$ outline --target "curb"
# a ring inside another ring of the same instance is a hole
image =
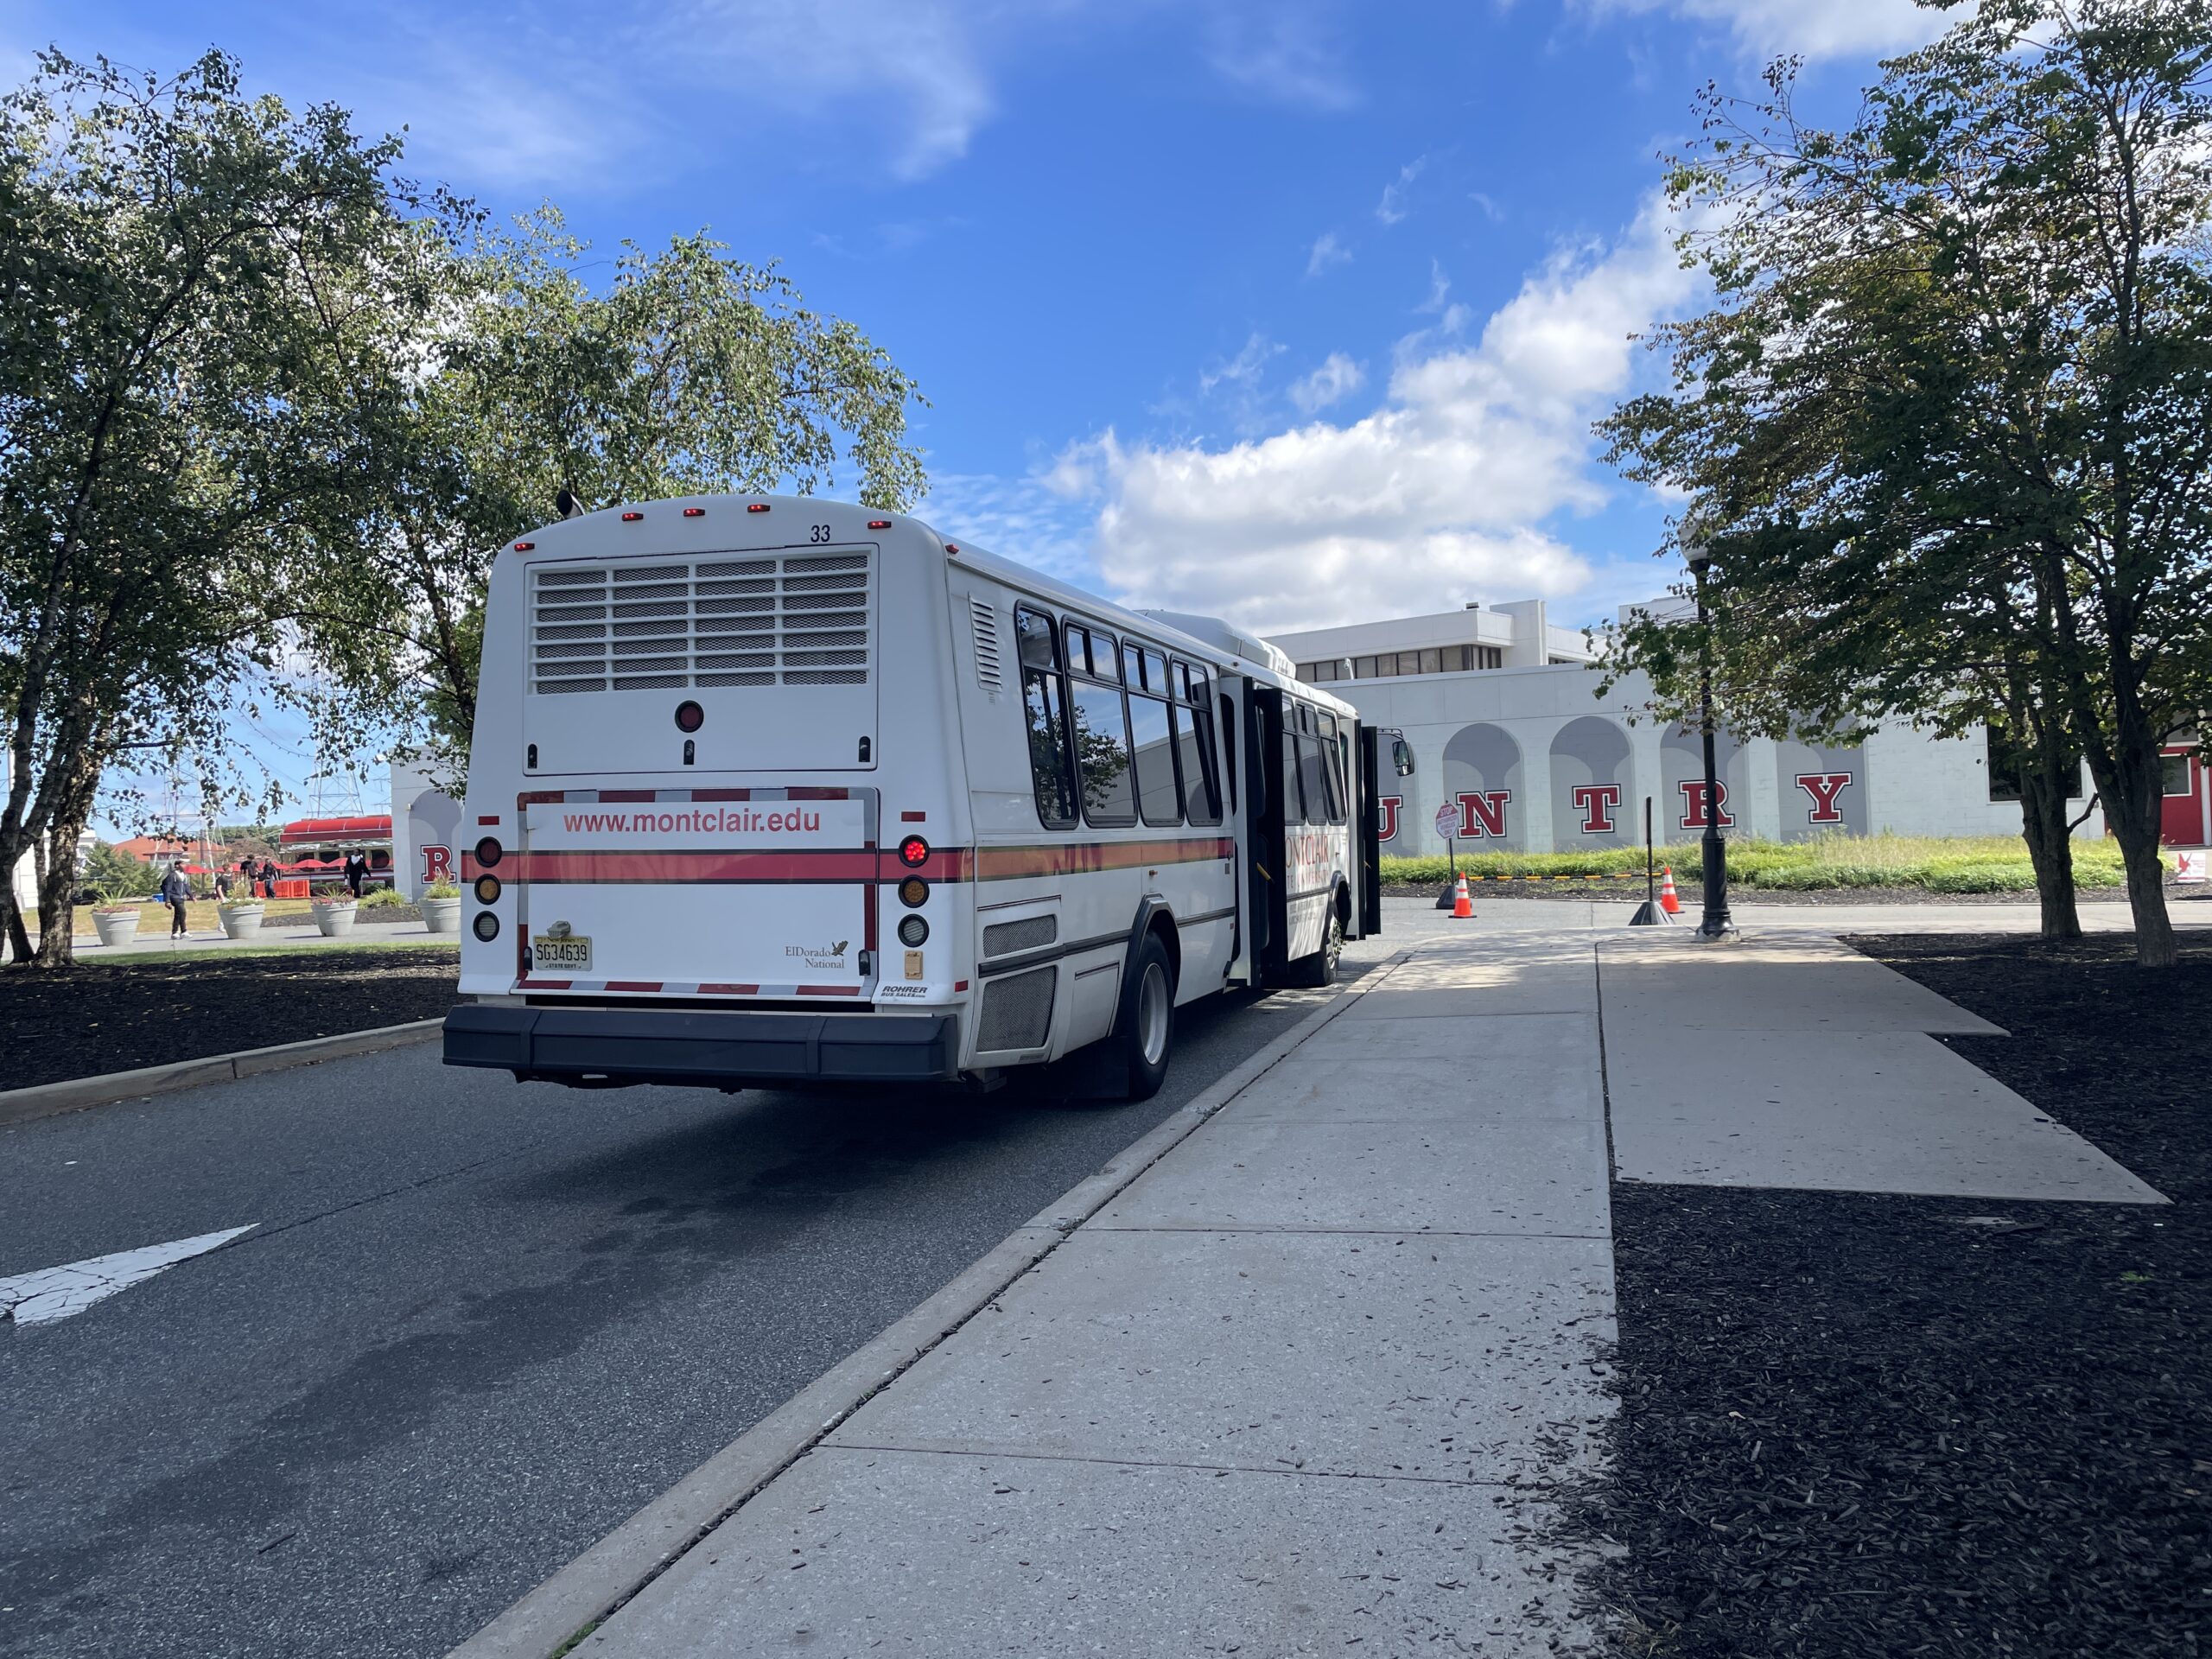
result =
[[[985,1307],[1167,1153],[1407,959],[1401,950],[1234,1068],[1013,1233],[929,1299],[812,1382],[451,1651],[447,1659],[557,1659],[689,1551],[878,1393]]]
[[[312,1039],[200,1058],[0,1092],[0,1126],[6,1126],[130,1098],[164,1093],[430,1040],[443,1028],[441,1018]]]

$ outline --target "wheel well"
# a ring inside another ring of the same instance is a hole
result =
[[[1147,931],[1160,939],[1179,986],[1182,968],[1179,931],[1172,916],[1163,909],[1152,918]]]
[[[1347,882],[1340,875],[1335,887],[1332,902],[1344,930],[1349,934],[1351,920],[1351,905],[1350,889]]]

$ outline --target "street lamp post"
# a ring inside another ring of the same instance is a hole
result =
[[[1726,887],[1726,842],[1720,830],[1721,799],[1718,771],[1712,689],[1712,671],[1706,586],[1711,552],[1708,544],[1699,539],[1686,545],[1685,556],[1694,576],[1700,631],[1700,721],[1705,788],[1704,796],[1706,823],[1701,843],[1703,912],[1695,936],[1707,941],[1728,941],[1738,937],[1729,912]]]

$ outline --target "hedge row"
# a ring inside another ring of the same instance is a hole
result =
[[[1744,887],[1783,891],[1912,887],[1937,893],[2033,891],[2034,872],[2023,842],[2009,837],[1943,838],[1881,836],[1872,837],[1826,836],[1795,843],[1732,839],[1727,845],[1729,880]],[[1642,848],[1538,854],[1497,852],[1463,853],[1457,862],[1468,874],[1494,877],[1602,877],[1643,871]],[[2117,847],[2101,840],[2075,842],[2074,857],[2076,887],[2116,887],[2124,880]],[[1384,882],[1427,886],[1451,879],[1446,856],[1382,859]],[[1678,879],[1696,875],[1700,853],[1695,842],[1661,848],[1658,857],[1675,868]]]

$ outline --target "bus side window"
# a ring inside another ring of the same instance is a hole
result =
[[[1077,677],[1070,685],[1074,751],[1085,820],[1096,827],[1125,827],[1136,822],[1135,795],[1132,772],[1127,709],[1119,685]],[[1105,636],[1094,636],[1094,662],[1109,676],[1117,666]]]
[[[1052,619],[1046,614],[1017,607],[1015,616],[1029,753],[1037,809],[1041,824],[1052,830],[1072,827],[1075,818],[1071,752],[1068,736],[1065,683],[1058,671]]]
[[[1281,818],[1286,829],[1302,821],[1307,816],[1301,808],[1299,742],[1295,729],[1295,715],[1292,705],[1286,701],[1281,740]]]
[[[1340,825],[1348,822],[1348,793],[1346,779],[1344,738],[1340,733],[1338,718],[1325,710],[1319,715],[1320,741],[1328,823]]]
[[[1220,728],[1224,770],[1227,784],[1229,805],[1232,811],[1236,810],[1239,772],[1236,756],[1236,724],[1234,702],[1224,693],[1220,700]],[[1204,706],[1203,691],[1200,692],[1200,707]]]
[[[1179,825],[1183,820],[1183,798],[1177,781],[1177,727],[1171,722],[1171,714],[1181,714],[1163,699],[1142,693],[1133,687],[1128,691],[1139,798],[1143,821],[1148,825],[1161,827]]]
[[[1192,825],[1213,825],[1221,823],[1220,797],[1215,770],[1209,712],[1203,706],[1170,705],[1181,773],[1184,805],[1188,820]]]
[[[1326,769],[1322,753],[1322,742],[1316,731],[1316,711],[1302,702],[1299,705],[1294,742],[1303,798],[1305,823],[1317,825],[1332,821],[1332,804],[1325,785]]]

